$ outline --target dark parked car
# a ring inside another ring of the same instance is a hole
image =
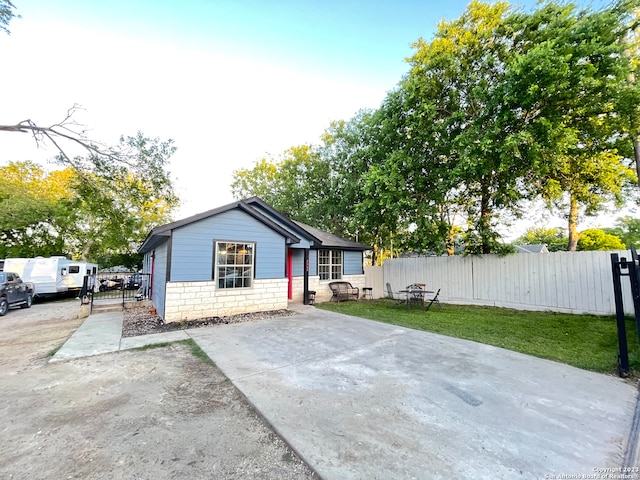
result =
[[[0,316],[5,316],[10,307],[20,306],[23,308],[31,308],[34,292],[34,284],[29,282],[23,282],[18,274],[11,272],[0,272]]]
[[[143,276],[139,274],[134,274],[129,277],[129,278],[126,284],[126,289],[135,290],[136,290],[142,286],[143,278]]]

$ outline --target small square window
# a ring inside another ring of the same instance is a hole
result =
[[[217,282],[217,288],[244,288],[251,287],[254,274],[255,250],[255,244],[251,243],[221,242],[215,242],[214,245],[215,250],[214,257],[216,259],[213,271],[213,277]]]
[[[321,280],[337,280],[341,279],[342,273],[342,250],[318,250],[318,273]]]

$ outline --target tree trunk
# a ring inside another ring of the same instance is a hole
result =
[[[579,209],[577,201],[572,195],[570,201],[570,208],[568,222],[568,227],[569,237],[568,242],[567,251],[576,251],[578,242],[580,235],[577,230],[578,214]]]
[[[483,184],[482,190],[479,226],[479,233],[481,241],[481,250],[483,254],[491,254],[491,236],[490,234],[491,214],[489,188]]]
[[[454,229],[452,225],[449,225],[449,228],[446,235],[445,242],[446,252],[448,256],[455,256],[455,236]]]
[[[373,247],[371,258],[371,265],[373,266],[377,266],[378,258],[378,248],[377,244],[374,244]]]
[[[634,155],[637,175],[638,181],[638,185],[640,188],[640,135],[639,135],[634,138]]]
[[[81,257],[80,260],[85,262],[89,261],[89,254],[91,250],[91,248],[95,242],[93,239],[86,239],[86,240],[81,253]]]

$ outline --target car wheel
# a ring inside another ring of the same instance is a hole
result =
[[[0,298],[0,316],[5,316],[8,310],[8,303],[6,299],[7,298]]]
[[[30,294],[28,294],[23,305],[21,305],[21,308],[30,308],[32,305],[32,295]]]

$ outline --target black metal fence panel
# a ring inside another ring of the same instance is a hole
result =
[[[140,301],[149,298],[150,290],[150,274],[133,272],[122,272],[118,273],[100,273],[85,277],[85,287],[83,287],[82,296],[84,302],[93,304],[102,300],[116,301],[129,302]]]

